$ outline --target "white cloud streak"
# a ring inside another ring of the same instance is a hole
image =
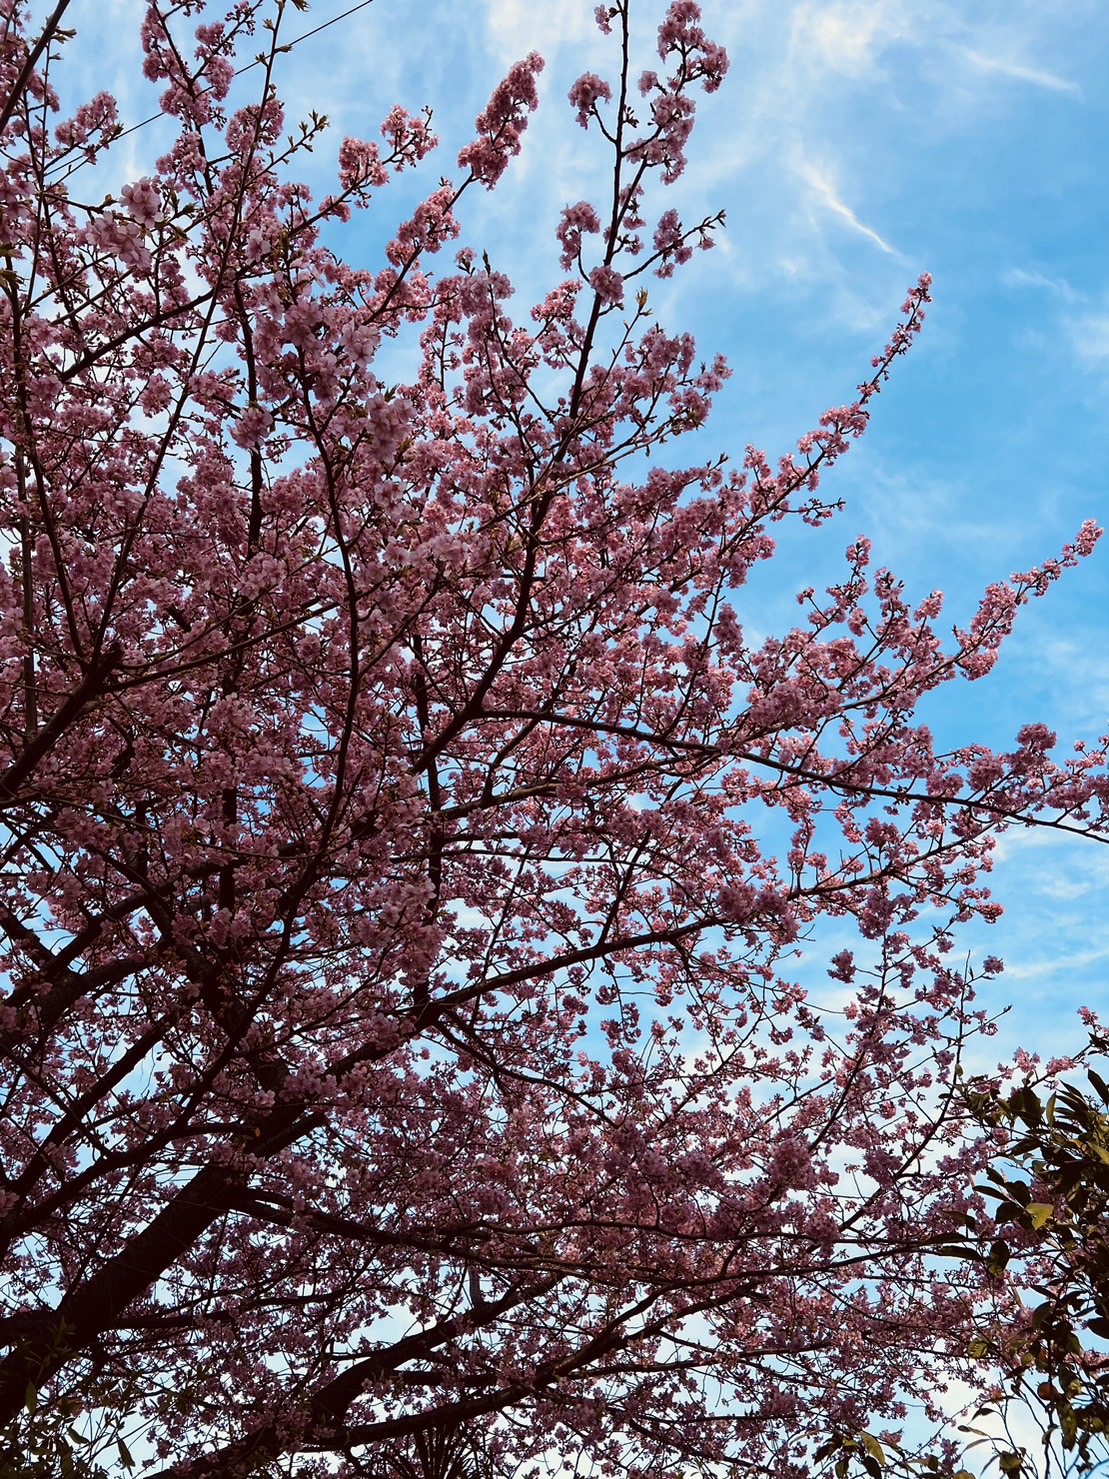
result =
[[[798,165],[798,172],[827,210],[845,221],[856,231],[871,240],[885,253],[896,256],[897,252],[873,229],[860,220],[858,216],[838,195],[827,173],[808,162],[804,161]]]
[[[978,70],[995,73],[1040,87],[1081,97],[1082,91],[1078,84],[1055,74],[996,57],[988,56],[974,50],[964,49],[961,55]]]

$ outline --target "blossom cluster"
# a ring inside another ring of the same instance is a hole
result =
[[[511,158],[519,154],[527,121],[527,113],[538,108],[538,94],[536,80],[544,65],[543,57],[531,52],[528,58],[514,65],[495,89],[489,103],[475,121],[479,137],[460,151],[458,165],[469,171],[473,178],[491,189],[502,176]]]

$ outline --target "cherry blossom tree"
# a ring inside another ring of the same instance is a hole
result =
[[[642,1476],[720,1464],[788,1476],[828,1431],[898,1430],[910,1399],[935,1409],[945,1376],[964,1358],[992,1277],[939,1257],[965,1224],[989,1141],[954,1091],[963,1040],[986,1025],[951,931],[996,911],[984,883],[993,837],[1013,821],[1096,830],[1107,789],[1101,750],[1053,760],[1054,735],[1032,723],[1008,751],[940,751],[914,711],[934,688],[987,674],[1020,606],[1094,546],[1092,525],[1056,559],[990,588],[969,627],[944,635],[938,593],[914,603],[857,538],[833,587],[801,592],[799,626],[762,641],[743,633],[743,584],[780,537],[833,516],[820,479],[864,428],[887,373],[920,328],[930,284],[922,278],[865,383],[775,465],[749,447],[734,466],[697,435],[727,369],[654,320],[646,290],[711,242],[719,217],[687,225],[659,191],[682,176],[697,92],[718,89],[727,66],[690,0],[664,10],[653,71],[633,60],[627,0],[599,9],[613,68],[575,83],[570,106],[597,150],[598,189],[562,212],[549,293],[517,312],[499,267],[455,242],[463,196],[495,185],[521,148],[543,61],[532,54],[500,81],[452,169],[400,226],[372,268],[344,260],[342,224],[437,148],[430,117],[387,111],[378,138],[342,141],[333,192],[317,202],[295,174],[323,119],[287,130],[275,80],[301,0],[239,0],[215,20],[199,0],[151,0],[141,21],[146,73],[175,136],[147,176],[119,178],[121,123],[109,94],[61,110],[69,4],[1,0],[0,477],[5,545],[0,571],[0,929],[3,933],[0,1416],[10,1459],[40,1414],[123,1404],[143,1471],[181,1479],[254,1473],[447,1475],[561,1465]],[[797,954],[822,919],[850,941],[801,989]],[[419,368],[401,379],[394,344],[419,341]]]

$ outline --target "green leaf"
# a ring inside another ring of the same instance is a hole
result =
[[[1020,1118],[1033,1129],[1043,1122],[1043,1107],[1039,1098],[1029,1087],[1023,1087],[1013,1096],[1015,1109]]]
[[[1054,1216],[1054,1208],[1051,1204],[1035,1202],[1030,1202],[1026,1209],[1035,1230],[1039,1232]]]
[[[988,1271],[991,1275],[998,1276],[1004,1271],[1011,1257],[1011,1251],[1008,1244],[1003,1239],[998,1239],[991,1244],[988,1266]]]
[[[126,1444],[122,1438],[117,1439],[117,1447],[121,1461],[126,1468],[130,1469],[134,1468],[134,1460]]]
[[[886,1463],[886,1455],[880,1442],[871,1434],[865,1432],[860,1435],[864,1448],[877,1464],[884,1468]]]
[[[1000,1200],[994,1214],[994,1221],[1000,1225],[1016,1221],[1023,1209],[1019,1204],[1010,1200]]]
[[[33,1383],[29,1382],[26,1389],[25,1398],[25,1407],[27,1411],[33,1415],[36,1413],[38,1405],[37,1396],[37,1389]]]
[[[1074,1446],[1077,1435],[1077,1422],[1075,1413],[1070,1404],[1066,1403],[1061,1408],[1059,1414],[1059,1422],[1064,1448],[1069,1449]]]

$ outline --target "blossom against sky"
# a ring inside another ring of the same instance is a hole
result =
[[[704,29],[728,48],[732,69],[721,91],[701,104],[687,172],[672,200],[687,221],[727,210],[727,229],[716,247],[650,293],[663,324],[695,332],[703,358],[723,351],[734,373],[703,436],[704,456],[757,444],[774,460],[830,406],[849,401],[893,324],[906,289],[924,270],[933,273],[935,303],[922,336],[876,405],[868,435],[836,468],[824,490],[845,498],[846,510],[824,530],[791,534],[742,601],[749,631],[779,631],[798,620],[795,591],[839,578],[844,548],[863,533],[915,600],[941,588],[951,624],[966,625],[986,584],[1054,556],[1087,518],[1109,520],[1104,438],[1109,418],[1109,239],[1109,13],[1100,0],[703,0]],[[346,257],[373,262],[406,207],[450,171],[478,113],[508,66],[536,49],[546,58],[538,109],[519,157],[493,194],[466,198],[461,237],[514,279],[522,304],[540,298],[559,277],[555,229],[562,206],[603,189],[606,162],[595,135],[578,129],[566,92],[583,71],[606,72],[612,58],[584,0],[375,0],[296,48],[279,83],[291,120],[324,110],[333,127],[316,157],[322,191],[344,134],[372,138],[391,105],[432,106],[442,145],[416,182],[388,192],[335,241]],[[1064,1049],[1082,1039],[1074,1009],[1102,998],[1109,967],[1109,848],[1023,831],[1003,841],[993,886],[1007,913],[999,925],[967,942],[1008,962],[991,1007],[1015,1002],[1004,1043]],[[921,711],[946,747],[978,740],[1006,748],[1023,723],[1044,720],[1067,741],[1109,731],[1109,541],[1025,613],[994,674],[977,685],[953,684]],[[77,0],[73,15],[90,90],[107,85],[134,119],[149,111],[136,47],[140,0]],[[326,23],[348,8],[345,0],[316,0],[307,15],[290,14],[290,36]],[[663,4],[638,0],[644,67]],[[152,130],[132,135],[135,175],[152,155]]]

